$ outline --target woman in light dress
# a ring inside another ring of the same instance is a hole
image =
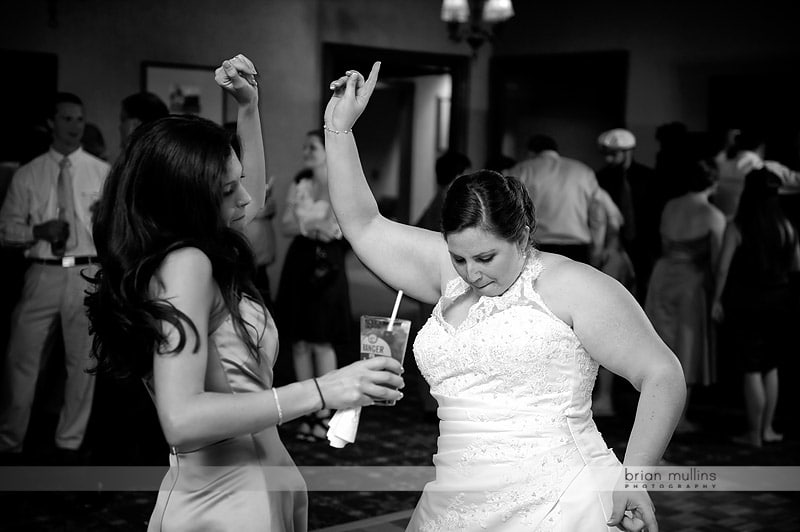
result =
[[[352,128],[375,88],[380,64],[376,62],[367,80],[353,70],[331,83],[333,94],[324,113],[331,201],[343,231],[359,258],[386,283],[436,307],[414,343],[415,358],[439,405],[440,435],[435,456],[436,480],[427,485],[407,529],[416,531],[471,530],[605,530],[617,526],[630,531],[658,531],[653,505],[645,490],[626,490],[617,458],[606,446],[591,417],[591,393],[599,363],[628,380],[642,393],[623,464],[642,468],[658,464],[684,406],[685,384],[679,362],[658,336],[629,292],[609,277],[592,268],[554,254],[538,252],[531,244],[535,229],[533,203],[519,180],[486,170],[457,178],[449,189],[442,212],[442,234],[393,222],[381,216],[362,170]]]
[[[255,264],[242,230],[263,204],[265,196],[265,164],[253,63],[239,54],[216,70],[216,81],[238,101],[238,133],[241,140],[241,159],[232,148],[230,135],[214,122],[193,116],[169,116],[137,129],[109,176],[97,209],[93,232],[101,268],[87,301],[99,370],[141,377],[152,395],[170,451],[170,469],[164,479],[147,529],[152,532],[215,530],[237,532],[305,532],[307,525],[307,496],[304,482],[278,435],[278,424],[327,408],[345,408],[372,404],[375,399],[399,399],[403,394],[382,385],[402,386],[399,364],[388,356],[360,361],[320,377],[274,388],[272,371],[279,347],[276,327],[253,282]]]
[[[686,193],[667,202],[661,218],[662,255],[656,263],[648,287],[645,309],[656,330],[681,361],[687,385],[687,403],[693,385],[708,386],[716,381],[716,368],[713,327],[711,323],[711,298],[713,290],[713,275],[720,249],[726,222],[724,214],[708,200],[716,189],[717,173],[713,161],[699,161],[686,170]],[[677,428],[678,432],[693,432],[698,428],[686,418],[685,412]]]

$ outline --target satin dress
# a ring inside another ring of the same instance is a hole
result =
[[[286,531],[303,532],[307,530],[307,494],[305,482],[278,436],[277,427],[270,427],[260,432],[231,438],[194,449],[171,449],[169,472],[163,480],[148,527],[149,532],[191,531],[196,532],[226,531],[239,532]],[[252,300],[242,297],[239,310],[246,322],[254,326],[247,330],[259,338],[261,361],[256,361],[248,352],[244,342],[234,327],[231,317],[220,312],[212,318],[208,346],[208,360],[206,374],[206,390],[221,393],[248,393],[271,389],[273,378],[272,369],[278,353],[277,329],[269,313],[265,315]]]
[[[688,385],[700,384],[706,386],[714,383],[716,379],[716,362],[713,346],[713,330],[710,315],[710,295],[712,283],[711,238],[709,234],[686,240],[663,240],[663,255],[656,263],[650,281],[644,308],[656,331],[679,359]]]
[[[619,461],[605,443],[591,417],[591,395],[599,365],[589,356],[570,327],[549,310],[536,290],[536,281],[543,268],[537,252],[532,250],[518,279],[502,296],[481,296],[458,327],[451,326],[444,318],[447,308],[468,292],[469,286],[459,276],[449,282],[433,313],[416,338],[414,346],[416,361],[439,406],[440,430],[434,462],[437,478],[426,485],[407,529],[411,531],[529,531],[533,530],[604,531],[612,510],[611,495]]]

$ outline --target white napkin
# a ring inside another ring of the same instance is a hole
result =
[[[360,417],[361,407],[337,410],[330,420],[327,435],[330,446],[337,448],[343,448],[349,443],[354,443],[358,427]]]

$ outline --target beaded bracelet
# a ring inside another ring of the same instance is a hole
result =
[[[352,132],[352,128],[348,130],[336,130],[328,127],[327,124],[323,124],[323,129],[327,131],[338,135],[339,134],[348,134]]]
[[[278,397],[277,392],[275,388],[272,388],[272,391],[276,406],[278,414],[278,425],[281,425],[283,422],[283,415],[280,403],[278,399]]]
[[[322,410],[326,409],[326,403],[317,380],[317,378],[313,378],[313,381],[316,387],[322,402],[321,410]]]

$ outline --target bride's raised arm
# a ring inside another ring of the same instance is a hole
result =
[[[357,71],[347,71],[345,75],[331,83],[333,93],[325,112],[325,135],[330,196],[333,208],[342,230],[360,260],[381,279],[393,288],[403,290],[412,297],[421,301],[433,303],[439,298],[444,276],[453,271],[444,238],[438,233],[394,222],[382,216],[364,175],[354,136],[353,125],[365,108],[376,85],[380,63],[376,62],[366,80]]]

